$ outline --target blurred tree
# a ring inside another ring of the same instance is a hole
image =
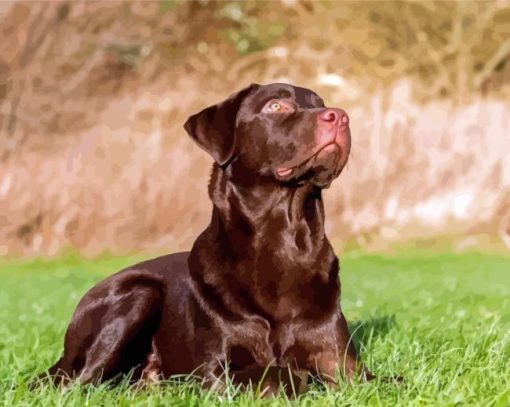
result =
[[[88,112],[100,110],[106,96],[147,85],[163,76],[178,79],[195,75],[199,78],[237,77],[244,71],[252,76],[306,78],[332,73],[356,82],[361,89],[370,92],[377,88],[386,87],[403,77],[412,78],[416,95],[420,100],[441,97],[462,102],[471,96],[503,89],[510,78],[510,3],[504,0],[490,1],[386,1],[272,1],[206,1],[162,0],[158,2],[78,2],[4,3],[0,9],[1,40],[0,45],[0,140],[4,150],[12,151],[30,134],[43,133],[51,136],[71,132],[87,126],[95,119]],[[280,47],[276,55],[264,51],[274,46]],[[86,99],[87,109],[82,108]]]
[[[407,1],[381,2],[375,1],[353,2],[340,2],[333,1],[314,3],[313,12],[302,14],[301,25],[308,27],[299,41],[304,40],[322,50],[323,57],[334,62],[333,54],[336,46],[340,46],[347,51],[352,62],[345,74],[352,76],[370,78],[375,85],[390,84],[404,75],[415,79],[417,95],[423,99],[438,97],[452,97],[460,101],[480,92],[485,84],[494,80],[505,68],[510,60],[510,3],[506,1],[429,1],[425,2]]]

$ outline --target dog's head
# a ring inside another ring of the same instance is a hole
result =
[[[234,166],[253,176],[259,176],[294,185],[310,182],[321,187],[328,187],[334,178],[338,176],[346,164],[349,154],[351,141],[348,116],[343,110],[336,108],[326,108],[322,99],[315,93],[307,89],[285,84],[258,85],[253,84],[220,103],[207,108],[189,118],[184,126],[189,135],[223,167]]]

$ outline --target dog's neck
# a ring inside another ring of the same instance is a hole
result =
[[[257,314],[273,320],[284,320],[301,315],[312,315],[315,311],[327,309],[335,310],[339,294],[338,277],[338,262],[324,231],[324,212],[319,188],[309,185],[293,188],[258,179],[233,180],[228,173],[215,165],[212,175],[209,190],[213,206],[211,223],[195,242],[190,257],[190,271],[197,289],[215,296],[211,301],[224,316],[233,312],[238,315]],[[302,302],[302,295],[311,298],[311,302]]]
[[[296,187],[287,186],[269,179],[251,176],[233,178],[231,173],[224,171],[215,165],[213,170],[209,187],[209,192],[213,205],[213,213],[210,230],[218,235],[218,239],[228,239],[224,243],[241,258],[250,252],[250,258],[275,252],[282,248],[282,252],[293,254],[296,258],[308,255],[315,257],[327,241],[324,228],[324,211],[320,188],[309,183]]]

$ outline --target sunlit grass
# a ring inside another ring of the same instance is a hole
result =
[[[343,405],[482,405],[506,406],[510,404],[510,256],[472,253],[464,254],[438,254],[430,252],[403,252],[393,256],[369,255],[351,253],[342,257],[342,272],[343,306],[361,356],[379,379],[368,384],[344,385],[335,391],[316,388],[295,400],[280,398],[260,400],[255,392],[242,392],[232,387],[222,395],[205,391],[192,383],[169,384],[141,390],[124,384],[112,389],[104,385],[96,388],[75,386],[63,391],[48,386],[28,391],[27,384],[35,374],[47,368],[56,360],[62,349],[63,334],[72,312],[82,294],[99,279],[142,258],[106,258],[90,261],[71,256],[52,261],[32,260],[0,260],[0,402],[5,406],[22,405],[60,406],[107,405],[189,406],[230,404],[239,405],[295,405],[320,406]],[[400,384],[381,380],[396,374],[403,376],[406,380]]]

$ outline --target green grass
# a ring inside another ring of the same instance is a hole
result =
[[[390,257],[350,253],[342,257],[343,307],[363,359],[379,377],[401,374],[406,379],[403,384],[386,383],[380,380],[365,384],[343,385],[337,390],[314,389],[297,399],[289,401],[283,397],[261,401],[254,392],[238,392],[232,388],[224,395],[204,391],[192,384],[177,385],[169,384],[142,391],[125,385],[112,389],[105,387],[72,387],[66,390],[45,387],[29,392],[26,385],[34,375],[50,366],[61,353],[64,330],[74,308],[82,294],[99,279],[141,258],[104,258],[92,261],[71,257],[48,261],[38,260],[0,260],[0,403],[7,406],[22,405],[61,406],[105,405],[189,406],[230,404],[237,405],[303,405],[310,406],[353,405],[479,405],[510,406],[510,257],[506,255],[470,253],[466,254],[442,254],[414,252],[403,252]]]

